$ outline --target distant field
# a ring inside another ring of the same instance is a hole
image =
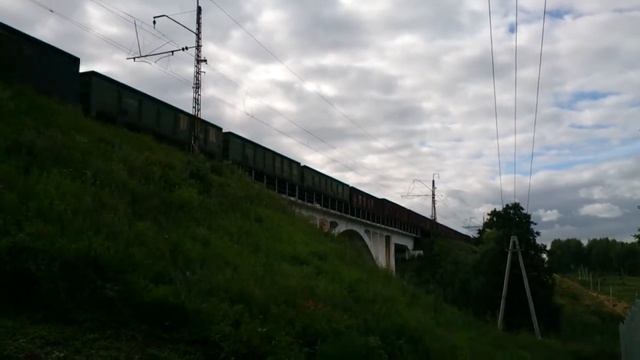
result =
[[[603,276],[593,276],[593,281],[585,280],[578,280],[577,273],[569,277],[579,283],[584,287],[607,297],[611,295],[615,299],[622,301],[630,305],[640,296],[640,277],[611,275]]]

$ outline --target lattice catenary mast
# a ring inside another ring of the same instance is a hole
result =
[[[139,38],[138,41],[139,55],[126,58],[135,61],[143,58],[164,55],[170,56],[178,52],[183,52],[194,48],[196,52],[194,59],[194,68],[192,110],[192,114],[197,118],[201,118],[201,107],[202,81],[202,64],[207,62],[206,58],[202,58],[202,9],[198,0],[196,0],[196,29],[195,31],[169,16],[165,14],[159,15],[153,17],[153,25],[155,29],[156,20],[163,17],[167,18],[195,35],[196,39],[194,46],[187,46],[176,49],[158,52],[142,55],[140,49]],[[197,146],[200,133],[200,129],[197,122],[193,122],[193,126],[190,127],[191,151],[196,153],[198,150]],[[136,35],[137,33],[137,24],[136,26]]]
[[[201,86],[202,88],[201,77],[202,73],[201,67],[202,63],[206,63],[208,61],[204,58],[202,58],[202,9],[199,4],[199,0],[197,0],[196,23],[196,43],[195,48],[196,52],[194,60],[194,70],[193,91],[192,112],[197,118],[201,118]]]

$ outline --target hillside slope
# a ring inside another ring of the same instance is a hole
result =
[[[561,341],[571,344],[577,350],[582,351],[585,357],[589,356],[600,359],[616,359],[620,358],[619,347],[618,325],[624,318],[624,314],[617,308],[582,286],[566,277],[555,275],[556,285],[556,301],[563,307],[563,315],[561,319],[562,331],[554,335]]]
[[[277,196],[247,181],[231,166],[188,155],[145,136],[83,118],[77,109],[63,106],[23,90],[0,87],[0,239],[0,357],[9,359],[36,358],[105,358],[340,358],[501,359],[572,358],[561,344],[551,341],[536,342],[531,336],[500,334],[489,324],[482,323],[421,292],[354,254],[357,249],[320,232],[293,214]]]

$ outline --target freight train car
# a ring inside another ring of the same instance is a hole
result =
[[[246,171],[249,176],[254,180],[264,183],[267,187],[280,193],[292,197],[298,197],[301,171],[301,164],[294,160],[232,132],[225,132],[224,137],[223,154],[225,159],[239,166]]]
[[[0,56],[0,81],[10,84],[28,85],[37,91],[47,96],[54,97],[69,103],[77,103],[78,78],[80,59],[60,49],[24,33],[0,22],[0,52],[4,55]]]
[[[302,172],[301,183],[304,191],[300,194],[299,199],[310,203],[315,203],[326,208],[344,213],[348,213],[350,208],[349,203],[349,185],[331,177],[319,171],[307,166],[302,166]]]
[[[80,73],[80,98],[86,115],[99,119],[123,125],[127,127],[150,133],[186,148],[190,146],[191,140],[191,132],[197,129],[198,136],[196,140],[201,151],[215,158],[221,157],[223,144],[222,133],[222,128],[198,118],[176,107],[95,71]]]
[[[381,199],[382,203],[383,225],[399,229],[403,231],[409,232],[414,234],[418,234],[418,230],[419,224],[416,218],[411,217],[411,211],[400,205],[387,199]]]
[[[383,212],[383,204],[382,200],[355,187],[350,187],[350,201],[351,207],[350,215],[369,221],[379,223]]]

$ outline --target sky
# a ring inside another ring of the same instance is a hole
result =
[[[499,167],[493,94],[488,5],[486,1],[357,0],[214,0],[202,0],[204,40],[203,117],[227,130],[238,133],[376,196],[388,198],[430,217],[430,197],[403,197],[414,178],[429,182],[437,172],[438,221],[469,234],[468,226],[479,225],[489,211],[516,200],[531,213],[542,242],[571,237],[586,239],[606,236],[629,241],[640,225],[640,31],[640,0],[548,0],[533,162],[530,172],[544,0],[519,0],[517,32],[517,100],[515,95],[515,1],[491,1],[500,160]],[[97,70],[190,112],[193,52],[135,63],[125,57],[194,44],[193,34],[162,17],[153,29],[152,16],[164,14],[195,28],[195,0],[0,0],[0,21],[54,45],[81,58],[81,70]],[[416,184],[412,194],[428,194],[431,190]],[[140,49],[132,20],[136,19]]]

